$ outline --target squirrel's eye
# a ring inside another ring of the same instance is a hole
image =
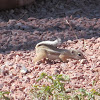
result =
[[[78,56],[81,56],[80,52],[79,54],[78,52]]]

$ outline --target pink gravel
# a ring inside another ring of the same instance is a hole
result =
[[[75,88],[96,89],[100,88],[100,18],[96,17],[99,16],[96,12],[99,12],[99,5],[95,10],[91,10],[97,14],[93,14],[92,13],[93,17],[89,18],[90,16],[80,16],[82,9],[78,14],[79,14],[80,17],[76,17],[74,16],[78,16],[77,14],[75,15],[75,10],[73,13],[71,9],[68,10],[74,17],[70,17],[66,16],[60,17],[60,7],[59,10],[55,8],[57,12],[51,14],[53,15],[54,14],[56,16],[58,12],[59,13],[59,17],[51,17],[50,13],[49,13],[47,8],[41,9],[36,9],[41,11],[37,11],[37,14],[34,10],[34,13],[39,16],[38,17],[31,13],[32,12],[28,9],[34,5],[31,5],[25,8],[23,8],[17,9],[19,8],[13,9],[14,13],[11,13],[11,10],[7,11],[2,11],[0,17],[0,91],[10,91],[11,100],[31,100],[29,93],[29,91],[32,87],[31,88],[32,84],[36,83],[36,80],[40,74],[40,73],[44,72],[50,75],[56,74],[58,74],[56,73],[69,75],[69,76],[71,80],[69,84],[65,84],[67,88]],[[41,63],[40,65],[36,65],[33,63],[33,59],[35,55],[35,50],[34,48],[36,44],[40,41],[45,40],[53,40],[57,38],[62,38],[63,42],[63,44],[58,48],[63,48],[68,49],[73,48],[78,49],[82,51],[86,58],[85,60],[71,60],[70,58],[68,63],[59,62],[51,63]],[[66,20],[68,20],[72,22],[75,28],[71,29],[70,28],[66,22]],[[24,14],[19,14],[19,12],[23,12],[23,10],[27,12],[23,19],[22,16]],[[16,15],[16,18],[10,19],[11,15],[14,16]],[[8,17],[1,17],[4,15],[8,16],[7,15],[6,13],[9,13]],[[96,81],[95,85],[92,85],[92,84],[94,80]],[[60,5],[64,5],[63,0]],[[46,11],[47,14],[50,17],[45,16]],[[77,35],[78,39],[75,38],[75,34]],[[65,9],[62,6],[61,10]],[[42,9],[44,14],[41,14]],[[91,9],[92,5],[91,7],[88,9]],[[29,10],[29,14],[28,16],[28,12]],[[19,16],[20,18],[18,21]],[[18,15],[15,14],[18,13]],[[84,13],[81,14],[84,15]],[[41,18],[39,18],[40,15]]]

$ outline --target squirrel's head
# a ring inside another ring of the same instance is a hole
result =
[[[85,57],[81,51],[73,49],[71,49],[71,50],[70,54],[71,52],[71,57],[74,59],[78,60],[81,59],[85,59]]]

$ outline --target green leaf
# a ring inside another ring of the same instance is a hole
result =
[[[7,94],[11,93],[7,91],[2,94]]]
[[[41,73],[41,74],[37,80],[37,82],[46,77],[44,76],[48,76],[47,75],[46,73]]]
[[[50,94],[51,95],[52,95],[50,86],[46,86],[44,91]]]
[[[96,83],[96,81],[94,79],[92,82],[93,87]]]
[[[11,99],[4,95],[7,94],[7,95],[11,92],[5,91],[7,92],[0,91],[0,98],[2,99],[9,100]]]
[[[48,76],[48,78],[52,80],[53,83],[53,80],[52,76]]]
[[[58,81],[65,81],[65,79],[61,76],[63,75],[58,75],[57,78]]]
[[[96,95],[100,96],[100,93],[98,92],[94,89],[92,89],[91,92]]]
[[[11,99],[5,96],[4,97],[5,100],[9,100]]]
[[[70,81],[70,79],[68,75],[63,75],[63,76],[66,81]]]

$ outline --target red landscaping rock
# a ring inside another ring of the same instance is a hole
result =
[[[51,0],[45,2],[40,0],[37,3],[36,8],[34,5],[30,5],[25,7],[19,8],[3,11],[0,12],[0,91],[10,91],[10,94],[11,100],[31,100],[30,97],[29,92],[32,87],[33,84],[35,84],[37,79],[42,72],[44,72],[48,74],[48,75],[65,74],[69,76],[70,78],[70,82],[65,84],[66,88],[84,88],[88,90],[92,89],[96,89],[100,88],[100,6],[95,4],[96,3],[90,3],[82,7],[74,5],[72,4],[74,3],[66,3],[66,0],[61,1],[57,3],[57,0],[52,0],[56,2],[51,2]],[[35,65],[33,61],[33,59],[35,56],[35,45],[39,42],[45,40],[54,40],[57,38],[61,38],[63,42],[58,48],[66,49],[70,49],[72,48],[81,50],[85,56],[86,59],[82,60],[76,60],[68,59],[68,63],[64,63],[59,61],[49,61]],[[65,21],[68,20],[70,25],[71,22],[72,27],[68,25],[69,24]],[[45,83],[43,79],[42,81],[38,83],[41,84]],[[92,84],[93,81],[96,81],[95,85]],[[81,0],[82,4],[84,3]],[[85,9],[87,10],[83,10],[83,8]]]

